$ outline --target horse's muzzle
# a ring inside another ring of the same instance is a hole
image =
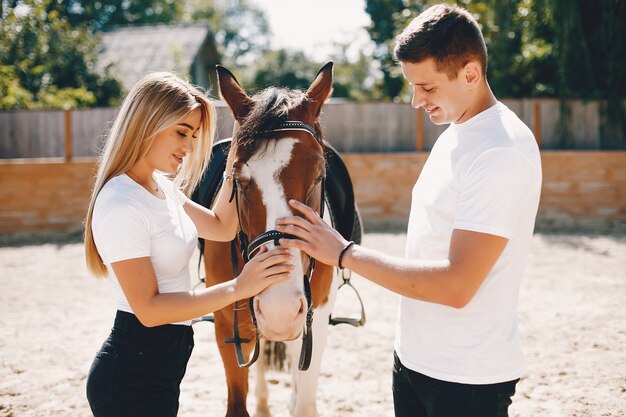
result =
[[[293,340],[299,337],[305,324],[307,309],[307,301],[305,296],[301,293],[290,297],[267,297],[259,296],[255,297],[253,305],[259,331],[267,339],[273,341],[288,341]]]

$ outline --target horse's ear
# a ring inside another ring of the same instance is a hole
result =
[[[330,96],[332,92],[333,74],[332,76],[333,62],[331,61],[324,65],[318,72],[315,79],[307,91],[307,95],[309,99],[310,107],[316,118],[320,114],[321,108],[324,103]]]
[[[242,88],[233,74],[226,68],[220,65],[216,65],[220,94],[229,106],[237,120],[244,118],[247,115],[251,108],[251,100]]]

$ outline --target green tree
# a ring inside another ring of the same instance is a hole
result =
[[[251,91],[257,91],[270,86],[277,86],[305,90],[309,87],[317,72],[326,62],[316,62],[308,58],[304,51],[280,49],[266,52],[253,66],[243,70],[241,74],[237,74],[244,84],[249,85]],[[334,67],[333,98],[344,98],[352,100],[366,100],[375,99],[375,90],[373,86],[375,79],[370,57],[361,52],[355,61],[351,62],[347,57],[348,44],[336,44],[333,56]]]
[[[332,59],[334,62],[334,68],[333,97],[338,98],[344,98],[357,101],[376,100],[384,99],[380,93],[380,89],[376,88],[376,84],[380,78],[380,72],[369,54],[367,54],[360,48],[356,59],[350,59],[350,50],[352,46],[350,42],[345,43],[337,43],[333,46],[335,50],[332,54]]]
[[[401,95],[405,87],[400,69],[392,58],[393,42],[394,37],[399,33],[399,28],[404,27],[405,23],[421,11],[424,7],[417,2],[409,0],[366,0],[365,10],[371,17],[371,24],[368,29],[371,38],[376,46],[372,57],[379,62],[382,78],[375,87],[380,93],[381,98],[395,99]]]
[[[626,69],[624,65],[626,58],[626,28],[623,23],[626,19],[626,2],[613,0],[600,0],[596,2],[555,0],[544,0],[550,11],[550,22],[555,30],[554,47],[558,77],[556,84],[557,95],[561,98],[599,99],[601,103],[601,144],[604,149],[626,148],[626,112],[624,108],[623,101],[626,96]],[[565,146],[569,145],[567,132],[563,132],[562,141]]]
[[[479,19],[489,52],[488,79],[497,96],[509,97],[548,96],[588,98],[605,97],[609,94],[625,95],[624,79],[626,68],[623,64],[626,53],[626,26],[622,24],[626,17],[626,2],[619,0],[601,0],[594,2],[579,0],[463,0],[459,2]],[[394,37],[416,16],[426,8],[439,1],[409,0],[366,0],[366,11],[370,14],[372,23],[368,30],[372,39],[378,45],[375,57],[389,76],[384,82],[390,84],[384,88],[386,93],[398,90],[390,79],[399,76],[388,67],[395,64],[390,60]]]
[[[252,67],[242,73],[243,79],[247,79],[251,90],[259,90],[271,86],[277,86],[298,89],[307,89],[321,65],[308,59],[304,52],[281,49],[266,52]]]
[[[33,94],[22,86],[19,78],[15,72],[15,67],[6,65],[0,65],[0,109],[8,110],[13,109],[29,108],[33,107]]]
[[[565,99],[577,98],[601,100],[603,121],[601,128],[603,148],[622,148],[626,146],[626,115],[623,104],[626,93],[626,24],[626,2],[622,0],[600,0],[592,2],[584,0],[460,0],[461,5],[478,17],[489,52],[487,76],[494,93],[499,97],[524,97],[547,96]],[[368,30],[377,47],[374,58],[379,61],[384,76],[379,87],[382,94],[392,99],[407,98],[407,87],[403,82],[397,64],[393,63],[391,55],[394,37],[421,11],[439,1],[409,0],[366,0],[366,11],[370,14],[372,23]],[[568,109],[562,100],[562,126],[567,125]],[[562,132],[563,146],[567,146],[568,132]]]
[[[249,0],[187,0],[184,12],[181,21],[188,22],[208,23],[214,34],[222,59],[222,63],[227,66],[242,67],[251,65],[265,53],[269,50],[270,31],[267,16],[256,4]]]
[[[48,12],[49,0],[30,0],[21,2],[7,12],[0,27],[0,64],[8,76],[0,79],[0,89],[15,92],[22,98],[3,100],[3,108],[15,108],[21,106],[28,108],[42,107],[46,108],[103,106],[115,104],[121,95],[121,86],[116,80],[106,74],[102,76],[94,72],[99,40],[83,27],[73,27],[55,10]],[[23,95],[26,90],[30,95]]]
[[[105,31],[117,26],[127,25],[167,23],[181,19],[183,11],[183,2],[174,0],[95,0],[66,0],[60,1],[50,1],[46,8],[48,12],[56,11],[66,18],[68,23],[74,27],[86,25],[94,32]]]

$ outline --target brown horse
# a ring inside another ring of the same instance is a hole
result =
[[[332,92],[332,63],[328,63],[319,72],[314,81],[306,92],[275,88],[269,88],[249,98],[232,73],[222,67],[218,67],[220,93],[234,114],[235,124],[229,156],[234,161],[232,174],[236,185],[234,193],[241,229],[235,252],[237,256],[236,269],[240,270],[247,256],[248,245],[254,238],[274,229],[277,218],[294,214],[287,203],[290,198],[304,202],[318,212],[324,208],[323,187],[326,167],[324,147],[318,118],[323,104]],[[263,347],[264,340],[285,342],[287,355],[293,371],[293,393],[290,408],[292,415],[299,417],[318,415],[315,400],[320,363],[326,340],[329,316],[332,310],[339,281],[332,267],[318,263],[313,270],[311,258],[294,249],[294,270],[290,279],[269,287],[250,302],[238,302],[236,317],[241,338],[250,339],[249,343],[242,344],[244,358],[250,358],[258,334]],[[227,416],[249,416],[246,405],[248,390],[248,368],[237,362],[236,351],[226,340],[233,337],[234,308],[230,306],[214,313],[214,318],[218,347],[224,363],[228,388]],[[230,244],[206,241],[204,251],[207,287],[232,278]],[[269,416],[267,383],[265,379],[265,361],[257,361],[257,416]],[[296,365],[304,360],[300,358],[303,333],[313,333],[312,354],[308,363],[300,371]],[[266,243],[270,249],[278,242],[270,237]],[[306,324],[312,310],[312,323]]]

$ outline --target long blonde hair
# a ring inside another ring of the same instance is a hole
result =
[[[97,162],[97,174],[88,209],[85,225],[85,250],[87,267],[94,276],[107,276],[107,269],[97,249],[93,238],[92,227],[93,212],[97,196],[103,187],[110,179],[127,171],[138,161],[146,156],[156,135],[185,117],[196,108],[201,109],[201,120],[197,141],[192,152],[187,156],[173,180],[176,184],[188,197],[197,185],[209,161],[216,126],[216,112],[213,105],[202,91],[172,73],[158,72],[147,75],[136,83],[124,100],[114,119],[112,127],[107,135],[105,147]]]

